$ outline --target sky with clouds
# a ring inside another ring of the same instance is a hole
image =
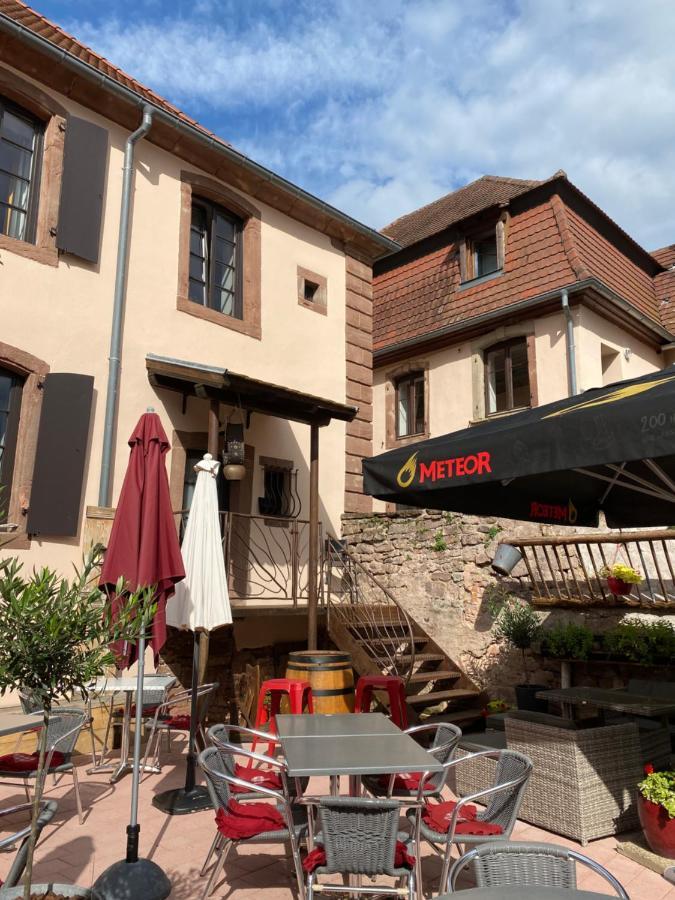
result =
[[[485,173],[543,179],[559,169],[649,250],[675,242],[675,4],[670,0],[508,0],[276,0],[98,0],[32,0],[36,8],[122,68],[158,91],[246,154],[371,226],[378,227]]]

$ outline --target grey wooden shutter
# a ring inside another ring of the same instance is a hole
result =
[[[92,405],[94,380],[92,376],[64,373],[54,373],[47,376],[43,386],[44,393],[39,425],[34,472],[27,521],[28,534],[55,536],[77,536]]]
[[[59,249],[92,262],[98,262],[108,148],[108,131],[86,120],[71,116],[67,120],[62,181],[56,244]]]

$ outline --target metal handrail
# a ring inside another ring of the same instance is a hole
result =
[[[334,615],[341,624],[349,629],[358,629],[360,642],[365,645],[366,652],[375,660],[383,672],[400,676],[407,684],[413,672],[415,663],[415,635],[412,621],[407,612],[393,594],[352,555],[346,547],[337,547],[336,542],[328,541],[326,578],[327,582],[326,596],[329,616]],[[332,570],[338,570],[341,587],[339,594],[332,590]]]

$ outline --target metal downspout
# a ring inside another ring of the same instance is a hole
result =
[[[561,294],[562,306],[566,321],[566,336],[567,362],[570,396],[575,396],[578,392],[576,370],[576,353],[573,322],[567,289],[563,289]]]
[[[109,371],[107,387],[102,455],[98,502],[101,507],[109,506],[111,501],[112,461],[119,388],[123,327],[129,254],[128,249],[130,226],[130,214],[133,183],[135,144],[149,132],[153,118],[153,108],[144,105],[141,126],[128,137],[125,145],[122,192],[112,319],[109,360]]]

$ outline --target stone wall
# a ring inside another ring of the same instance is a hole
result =
[[[513,701],[513,686],[523,680],[521,652],[512,650],[495,637],[493,620],[489,610],[489,594],[499,582],[490,566],[497,544],[507,536],[522,538],[560,534],[564,529],[490,517],[481,518],[429,510],[415,510],[410,512],[343,517],[343,535],[356,558],[392,593],[418,623],[468,676],[495,697]],[[600,633],[610,628],[626,614],[626,610],[593,608],[586,611],[571,609],[548,609],[542,612],[542,620],[550,624],[573,619]],[[575,683],[622,685],[630,676],[650,677],[646,669],[637,673],[628,666],[578,664],[575,673]],[[555,687],[560,681],[560,664],[528,652],[530,680]],[[520,586],[517,580],[509,581],[509,588],[527,597],[525,578]]]

